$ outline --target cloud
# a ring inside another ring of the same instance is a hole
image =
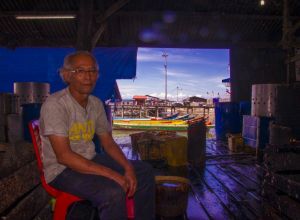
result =
[[[204,55],[197,52],[198,51],[202,49],[168,49],[158,48],[151,48],[153,49],[145,48],[139,48],[137,56],[137,61],[152,62],[159,62],[164,63],[164,59],[162,56],[163,52],[166,52],[168,55],[168,62],[192,64],[211,65],[223,66],[227,66],[228,62],[212,60],[207,59],[202,56]]]
[[[167,70],[167,76],[182,77],[193,77],[193,75],[191,74],[186,73],[180,70],[172,69],[171,68]],[[157,70],[163,74],[165,74],[165,69],[163,68],[158,67],[157,69],[156,67]]]

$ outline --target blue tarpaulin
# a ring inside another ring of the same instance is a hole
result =
[[[71,48],[19,48],[12,50],[4,48],[0,48],[0,92],[13,92],[13,82],[46,82],[50,83],[51,93],[52,93],[66,87],[59,76],[58,69],[62,66],[65,55],[75,50]],[[135,77],[136,73],[136,64],[137,48],[96,48],[92,51],[99,63],[100,73],[98,81],[93,94],[95,95],[104,101],[111,98],[114,93],[116,79],[131,79]]]

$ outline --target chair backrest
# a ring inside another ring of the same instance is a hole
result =
[[[40,177],[42,185],[45,189],[51,196],[56,197],[59,193],[59,191],[47,184],[44,176],[43,165],[40,152],[41,148],[41,140],[39,132],[39,121],[37,120],[33,120],[28,123],[28,125],[32,141],[33,146],[34,148],[35,154],[37,161]]]

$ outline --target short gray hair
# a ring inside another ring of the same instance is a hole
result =
[[[73,66],[73,61],[72,61],[74,58],[75,57],[82,55],[91,57],[95,63],[96,69],[99,70],[99,66],[97,61],[95,57],[91,52],[82,50],[80,51],[76,51],[69,54],[65,56],[63,66],[60,68],[59,73],[60,71],[60,76],[65,83],[67,83],[64,78],[63,75],[63,71],[61,70],[67,69],[71,69]]]
[[[83,55],[91,57],[94,61],[96,65],[97,70],[99,70],[99,66],[97,61],[95,57],[91,52],[82,50],[80,51],[76,51],[65,56],[63,66],[64,69],[68,69],[72,68],[73,65],[72,60],[73,58],[78,56]]]

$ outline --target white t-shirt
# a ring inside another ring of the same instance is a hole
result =
[[[71,148],[73,151],[90,160],[96,155],[94,144],[92,140],[95,133],[98,134],[111,131],[111,127],[108,123],[103,105],[101,101],[97,97],[90,95],[88,101],[86,108],[83,108],[72,96],[68,88],[50,95],[42,106],[40,116],[40,133],[42,142],[41,149],[41,156],[43,163],[45,178],[47,183],[51,182],[58,175],[67,167],[58,163],[54,152],[50,142],[47,136],[52,135],[64,136],[69,138]]]

